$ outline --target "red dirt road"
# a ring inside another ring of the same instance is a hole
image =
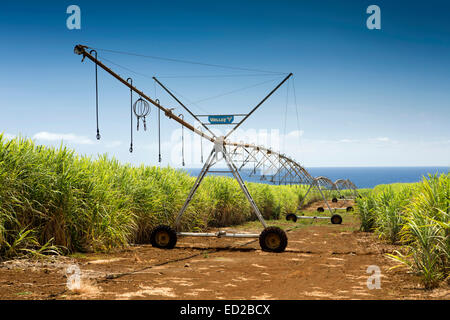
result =
[[[343,214],[344,220],[342,225],[331,225],[328,221],[295,223],[278,221],[269,221],[288,230],[288,246],[284,254],[269,253],[261,251],[257,240],[247,240],[181,237],[174,250],[155,249],[150,245],[134,246],[127,250],[111,254],[88,254],[75,257],[57,257],[47,261],[12,260],[0,263],[0,299],[450,299],[450,286],[444,282],[440,288],[430,291],[422,290],[417,278],[402,268],[390,270],[396,263],[387,258],[385,254],[399,248],[382,244],[371,234],[359,232],[356,218],[348,214]],[[79,266],[81,273],[81,288],[77,290],[67,290],[67,268],[71,265]],[[369,290],[366,282],[370,275],[366,270],[371,264],[381,268],[381,288]],[[234,229],[261,232],[260,226],[254,222]]]

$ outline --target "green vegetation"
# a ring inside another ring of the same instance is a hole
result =
[[[374,231],[382,238],[394,244],[401,244],[404,248],[389,256],[407,266],[420,276],[426,288],[432,288],[437,286],[442,279],[449,279],[450,271],[450,174],[430,175],[428,179],[424,178],[422,182],[414,184],[379,185],[372,192],[357,200],[361,225],[361,230],[369,232]]]
[[[172,224],[195,180],[184,171],[167,168],[124,165],[104,155],[96,159],[80,156],[62,146],[58,148],[40,146],[28,139],[19,138],[7,140],[0,134],[0,259],[24,255],[39,256],[58,253],[73,254],[78,252],[105,251],[126,246],[132,243],[148,243],[151,229],[158,224]],[[362,231],[376,232],[379,237],[392,243],[402,245],[402,249],[390,256],[404,264],[420,275],[426,288],[433,288],[442,280],[449,279],[450,235],[450,173],[439,176],[431,176],[416,184],[379,185],[372,190],[358,190],[363,197],[357,200]],[[184,231],[200,231],[208,228],[236,225],[257,220],[235,179],[225,177],[207,176],[182,219],[181,226]],[[278,220],[294,210],[307,191],[307,186],[275,186],[249,182],[248,187],[265,219]],[[318,193],[313,193],[305,200],[309,203],[318,197]],[[343,194],[351,194],[350,189]]]
[[[172,224],[194,181],[186,172],[169,168],[124,165],[104,155],[95,160],[88,157],[81,157],[64,147],[55,148],[35,145],[33,141],[21,138],[6,140],[0,134],[0,258],[8,258],[25,254],[40,255],[58,252],[67,254],[75,252],[104,251],[134,243],[148,243],[151,230],[157,224]],[[203,230],[210,226],[229,226],[257,219],[237,182],[233,178],[208,176],[202,184],[182,219],[182,230],[196,231]],[[248,188],[265,218],[277,219],[294,210],[306,191],[304,186],[274,186],[263,184],[249,183]]]

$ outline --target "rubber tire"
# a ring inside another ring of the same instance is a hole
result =
[[[338,202],[338,200],[335,196],[333,199],[332,197],[332,202],[334,203]]]
[[[317,210],[319,212],[324,212],[325,211],[323,207],[318,207]]]
[[[292,213],[290,213],[286,215],[286,219],[287,221],[291,221],[295,222],[297,221],[297,217],[296,214]]]
[[[352,206],[350,206],[346,208],[346,211],[349,212],[354,210]]]
[[[332,224],[341,224],[342,222],[342,217],[340,215],[336,214],[334,214],[331,218],[331,220],[330,218]]]
[[[159,225],[153,229],[150,238],[150,242],[153,247],[155,247],[163,249],[173,249],[175,246],[177,242],[177,236],[175,230],[170,227],[171,226],[163,225]],[[169,236],[169,240],[167,244],[168,245],[161,245],[157,243],[156,239],[156,235],[159,231],[163,231],[167,232]]]
[[[278,227],[272,226],[273,227],[268,227],[264,229],[261,233],[259,237],[259,242],[262,250],[268,252],[274,252],[279,253],[284,251],[287,246],[288,242],[287,236],[285,232],[285,231]],[[266,244],[266,237],[273,234],[277,234],[280,238],[280,244],[275,248],[269,248]]]

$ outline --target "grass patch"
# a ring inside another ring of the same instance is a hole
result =
[[[388,254],[391,258],[407,266],[420,277],[425,288],[430,289],[438,286],[442,280],[449,280],[450,270],[450,174],[443,174],[439,175],[430,175],[421,182],[413,184],[396,184],[388,186],[377,186],[372,192],[357,200],[358,212],[361,222],[361,230],[377,233],[379,237],[392,243],[402,245],[404,250],[399,250],[394,254]]]

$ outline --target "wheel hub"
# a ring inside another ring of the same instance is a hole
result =
[[[157,243],[161,246],[165,246],[169,243],[170,239],[170,237],[168,233],[164,231],[160,231],[158,232],[157,233],[155,239]]]
[[[271,249],[275,249],[280,245],[281,241],[280,237],[276,234],[269,234],[266,238],[266,242],[265,240],[267,247],[269,247]]]

